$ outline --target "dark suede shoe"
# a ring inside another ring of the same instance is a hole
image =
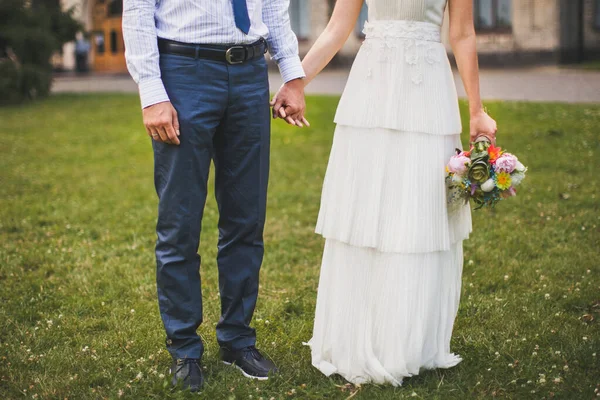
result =
[[[192,392],[196,392],[200,391],[204,383],[204,379],[199,359],[178,359],[174,361],[170,371],[172,378],[172,383],[174,387],[180,385],[184,390],[188,389]]]
[[[221,358],[226,365],[233,365],[242,372],[243,375],[248,378],[262,380],[267,380],[269,376],[278,373],[278,370],[273,362],[263,357],[258,350],[253,346],[252,346],[236,351],[232,351],[225,348],[221,348]]]

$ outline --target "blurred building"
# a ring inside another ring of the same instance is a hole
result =
[[[475,21],[478,33],[478,48],[483,64],[573,63],[600,58],[600,0],[473,0],[475,8]],[[75,16],[82,21],[88,32],[91,45],[90,69],[95,71],[114,72],[126,72],[121,24],[122,0],[60,0],[65,9],[75,6]],[[300,50],[303,55],[326,26],[330,15],[329,0],[290,0],[290,14],[292,26],[300,41]],[[354,31],[337,58],[338,62],[346,64],[352,60],[363,40],[362,27],[367,18],[367,9],[365,5]],[[63,69],[70,70],[75,68],[74,43],[65,45],[62,57],[58,62]],[[448,26],[444,30],[445,43],[448,43]]]

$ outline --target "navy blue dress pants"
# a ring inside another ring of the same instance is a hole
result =
[[[217,327],[217,338],[219,345],[234,351],[255,344],[255,331],[250,325],[257,299],[259,284],[259,270],[264,256],[263,229],[265,220],[270,142],[270,120],[267,66],[263,58],[237,65],[162,53],[160,60],[162,78],[171,102],[178,113],[181,145],[177,146],[154,142],[155,184],[159,200],[156,249],[158,298],[161,316],[167,335],[167,347],[173,358],[201,358],[204,346],[196,331],[202,321],[202,299],[199,269],[201,260],[198,254],[201,224],[207,193],[207,183],[211,160],[215,166],[215,193],[219,211],[218,267],[221,302],[221,317]]]

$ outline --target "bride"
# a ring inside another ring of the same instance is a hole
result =
[[[483,109],[479,91],[479,78],[472,0],[367,0],[369,14],[365,30],[366,38],[356,58],[335,117],[337,126],[325,179],[316,231],[326,238],[321,270],[313,335],[310,343],[313,365],[326,375],[338,374],[354,384],[370,382],[400,385],[404,377],[415,375],[422,369],[449,368],[460,362],[462,358],[450,352],[451,334],[459,303],[463,260],[462,243],[472,230],[469,205],[456,209],[447,209],[444,166],[460,143],[461,123],[455,86],[444,46],[440,42],[440,31],[446,7],[449,7],[450,41],[469,100],[471,142],[482,135],[495,142],[496,124]],[[307,84],[327,65],[352,32],[362,5],[362,0],[337,0],[331,20],[303,61]]]

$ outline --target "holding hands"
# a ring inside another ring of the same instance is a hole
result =
[[[274,96],[270,104],[272,107],[273,118],[283,118],[288,124],[300,127],[307,126],[311,126],[304,116],[306,107],[304,95],[304,83],[302,79],[294,79],[284,84]]]
[[[295,79],[284,84],[275,95],[270,103],[274,119],[279,118],[284,119],[288,124],[300,127],[310,126],[310,124],[304,116],[306,107],[304,95],[304,83],[302,79]],[[149,106],[143,109],[143,119],[148,135],[155,141],[176,145],[180,144],[179,135],[180,137],[178,116],[176,111],[171,102],[167,101]]]

